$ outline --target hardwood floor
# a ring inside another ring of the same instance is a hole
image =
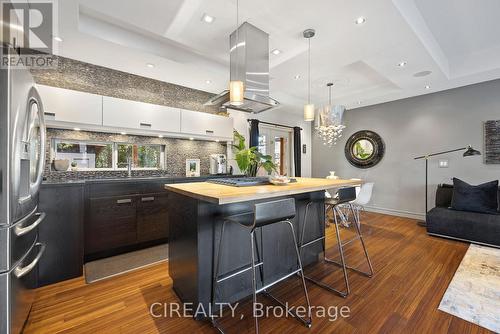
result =
[[[328,307],[350,307],[350,316],[345,318],[314,317],[312,329],[306,329],[294,319],[269,317],[260,321],[261,333],[282,333],[292,331],[298,333],[492,333],[487,330],[436,309],[442,297],[468,247],[466,243],[431,237],[414,220],[365,212],[362,217],[362,229],[376,275],[370,279],[350,272],[351,295],[344,299],[308,283],[309,296],[312,305]],[[180,302],[171,287],[172,282],[168,275],[168,263],[163,263],[86,286],[83,277],[40,289],[24,333],[216,333],[210,324],[176,316],[153,318],[150,314],[150,307],[155,303],[169,303]],[[244,314],[244,318],[226,318],[221,322],[228,333],[253,333],[253,322],[251,316],[251,304],[247,301],[238,308],[238,312]],[[297,279],[291,278],[272,291],[295,305],[303,305],[303,294]],[[317,265],[306,272],[342,288],[343,284],[340,268]],[[355,243],[347,247],[346,257],[349,264],[355,266],[366,266],[360,247]],[[337,256],[334,226],[327,228],[327,252],[331,258]],[[266,305],[277,305],[263,295],[258,300]],[[155,313],[162,313],[167,307],[153,307]],[[344,229],[340,231],[345,239],[351,233]]]

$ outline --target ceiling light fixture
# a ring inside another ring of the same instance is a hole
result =
[[[191,141],[195,139],[192,137],[190,137],[189,140],[191,140]]]
[[[274,49],[270,52],[274,55],[278,55],[282,53],[282,51],[278,49]]]
[[[311,57],[310,53],[311,49],[311,38],[315,36],[315,29],[306,29],[303,33],[304,38],[308,39],[308,97],[307,104],[304,105],[304,109],[303,114],[304,120],[309,122],[314,121],[315,115],[315,106],[311,102],[310,96],[311,86]]]
[[[205,80],[206,84],[210,84],[213,82],[210,80],[206,80],[206,82]]]
[[[64,40],[60,37],[56,36],[55,35],[54,40],[58,42],[62,42]]]
[[[359,25],[360,25],[366,22],[366,18],[362,16],[360,17],[358,17],[355,21],[356,24]]]
[[[429,90],[431,88],[430,85],[426,85],[425,88],[427,90]]]
[[[402,61],[396,65],[399,67],[405,67],[407,65],[407,61]]]
[[[155,66],[155,65],[151,63],[147,63],[146,66],[150,68],[154,68]]]
[[[243,81],[239,80],[231,80],[229,84],[230,98],[229,102],[231,105],[238,106],[242,105],[244,100],[244,85]],[[235,42],[236,48],[236,56],[239,60],[239,50],[241,46],[239,38],[239,0],[236,0],[236,44]],[[239,71],[237,66],[236,69],[235,77],[239,79]]]
[[[128,133],[124,132],[119,133],[122,135],[126,135]]]
[[[73,130],[75,131],[79,131],[82,129],[78,128],[75,127]]]
[[[216,139],[215,142],[217,142],[217,143],[221,141],[218,139]]]
[[[362,104],[362,101],[357,101],[357,104],[360,105]]]
[[[163,138],[163,135],[160,135],[157,137],[162,138]]]
[[[316,124],[316,129],[319,135],[322,139],[325,145],[331,146],[336,145],[338,139],[342,137],[342,132],[346,127],[343,123],[343,114],[346,108],[342,105],[332,105],[332,91],[333,83],[327,83],[327,87],[329,88],[329,103],[325,106],[319,110],[317,119]]]
[[[215,18],[214,17],[209,15],[205,13],[204,13],[201,19],[203,22],[208,23],[210,24],[214,22]]]
[[[298,74],[294,76],[295,81],[296,80],[300,79],[301,76]]]

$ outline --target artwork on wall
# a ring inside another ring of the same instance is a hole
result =
[[[492,120],[484,122],[485,149],[485,164],[500,164],[500,120]]]
[[[383,158],[385,151],[385,145],[381,137],[375,132],[367,130],[359,131],[352,135],[348,140],[345,147],[345,155],[348,161],[355,167],[364,169],[372,167],[379,163]]]
[[[186,177],[199,177],[200,175],[200,159],[186,159]]]

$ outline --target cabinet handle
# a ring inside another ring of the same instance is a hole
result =
[[[142,123],[141,121],[140,126],[142,127],[146,127],[151,128],[152,125],[149,123]]]
[[[118,204],[125,204],[132,203],[132,199],[120,199],[115,202]]]
[[[212,134],[215,132],[212,130],[206,130],[206,134]]]
[[[56,117],[55,116],[57,115],[55,113],[51,112],[44,112],[44,116]]]
[[[155,200],[155,197],[144,197],[140,199],[142,200],[140,201],[145,202],[151,202]]]

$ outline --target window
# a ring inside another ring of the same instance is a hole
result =
[[[96,143],[72,141],[63,141],[55,140],[55,159],[60,160],[69,160],[70,163],[75,163],[79,169],[113,169],[113,143]]]
[[[59,160],[68,160],[70,164],[75,163],[78,170],[112,169],[125,169],[128,165],[128,157],[132,158],[132,169],[160,169],[164,167],[164,146],[160,145],[146,145],[123,143],[89,142],[74,140],[65,140],[53,139],[52,150],[54,159]]]
[[[161,166],[160,160],[161,152],[161,145],[148,145],[126,144],[117,144],[117,168],[126,168],[128,164],[127,158],[130,156],[132,159],[132,166],[135,168],[160,168]]]

